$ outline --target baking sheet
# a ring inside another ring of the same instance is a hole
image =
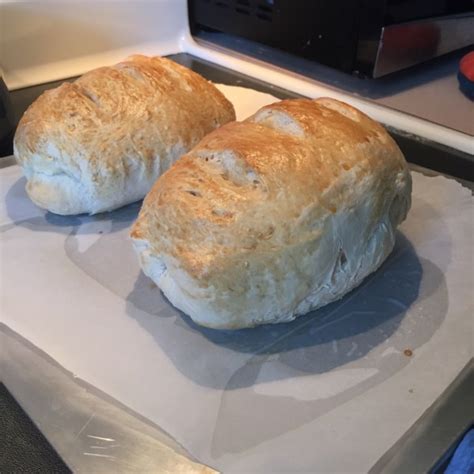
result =
[[[41,211],[28,200],[18,166],[0,169],[1,321],[54,358],[63,367],[155,423],[179,441],[198,460],[226,472],[367,471],[394,444],[446,388],[472,356],[473,274],[473,200],[470,191],[443,177],[429,178],[414,172],[413,208],[398,234],[396,248],[383,267],[344,299],[290,323],[233,332],[200,328],[171,306],[140,270],[126,233],[139,210],[139,203],[99,216],[62,217]],[[238,117],[247,115],[275,98],[247,89],[222,86],[223,91],[236,104]]]

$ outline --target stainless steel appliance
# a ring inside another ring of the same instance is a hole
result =
[[[474,43],[474,8],[471,0],[383,0],[351,0],[338,2],[322,0],[189,0],[189,19],[193,36],[208,38],[210,32],[216,44],[222,41],[222,34],[232,35],[288,52],[294,55],[327,65],[345,72],[376,78],[408,67]]]

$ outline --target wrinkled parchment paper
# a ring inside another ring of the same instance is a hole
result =
[[[398,234],[396,248],[382,268],[342,300],[290,323],[233,332],[199,328],[167,302],[154,285],[140,271],[128,238],[128,229],[138,213],[140,202],[101,216],[59,217],[38,209],[27,199],[19,167],[13,166],[0,170],[1,321],[51,356],[66,369],[163,428],[200,461],[226,472],[358,472],[367,471],[408,429],[455,378],[473,354],[473,200],[470,191],[443,177],[429,178],[413,172],[413,207]],[[222,86],[222,90],[234,103],[240,119],[275,99],[268,95],[241,88]]]

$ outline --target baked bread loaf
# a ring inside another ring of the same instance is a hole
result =
[[[383,127],[346,103],[324,98],[316,100],[303,99],[282,101],[265,107],[243,122],[232,122],[209,134],[193,149],[179,160],[155,184],[145,199],[140,214],[130,233],[144,272],[159,286],[171,303],[202,325],[214,328],[236,329],[267,323],[285,322],[340,298],[378,268],[394,247],[396,226],[405,218],[411,202],[411,177],[402,153]]]
[[[45,92],[29,107],[20,122],[14,140],[14,153],[27,178],[26,192],[38,206],[61,215],[85,213],[93,214],[114,209],[143,198],[161,173],[210,131],[235,118],[233,106],[217,88],[198,74],[165,58],[135,55],[116,65],[93,70],[72,83],[64,83],[57,88]]]

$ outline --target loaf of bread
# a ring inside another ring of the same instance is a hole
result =
[[[214,85],[192,71],[165,58],[135,55],[116,65],[93,70],[72,83],[64,83],[59,87],[45,92],[31,105],[20,121],[14,140],[14,153],[27,178],[27,193],[38,206],[61,215],[85,213],[93,214],[114,209],[143,198],[156,180],[175,160],[188,151],[207,133],[225,123],[235,119],[233,106]]]
[[[146,198],[131,234],[143,271],[159,286],[171,303],[202,325],[214,328],[244,328],[266,323],[286,322],[342,297],[378,268],[393,249],[397,225],[405,218],[411,202],[411,177],[402,153],[383,127],[359,111],[339,101],[324,98],[316,100],[303,99],[282,101],[265,107],[243,122],[232,122],[209,134],[190,152],[181,158],[156,183]]]

